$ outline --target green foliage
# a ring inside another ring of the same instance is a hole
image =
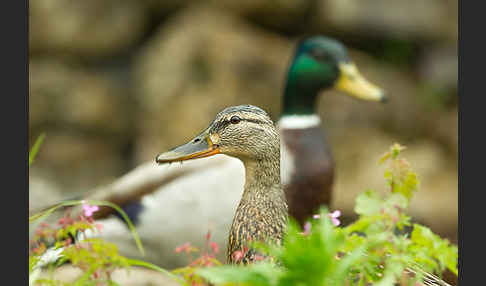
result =
[[[29,256],[29,285],[117,285],[110,277],[114,269],[128,269],[132,266],[141,266],[163,273],[183,285],[235,285],[277,286],[298,285],[369,285],[390,286],[399,283],[410,285],[425,278],[434,278],[430,273],[440,274],[448,269],[457,275],[457,247],[435,234],[427,227],[411,222],[411,218],[406,213],[413,195],[418,189],[418,179],[406,160],[400,157],[404,147],[396,143],[378,161],[386,166],[384,177],[389,186],[384,195],[368,188],[356,198],[355,212],[359,215],[357,220],[344,227],[337,227],[339,214],[322,208],[319,215],[309,220],[303,230],[291,217],[281,246],[255,242],[251,246],[269,258],[246,266],[224,265],[214,258],[220,249],[210,238],[210,232],[206,237],[206,244],[200,251],[187,243],[177,248],[176,252],[186,253],[191,261],[189,265],[171,272],[149,263],[120,256],[116,246],[99,238],[90,238],[79,241],[70,241],[80,232],[97,231],[98,227],[90,214],[80,214],[74,219],[68,215],[61,219],[55,227],[42,223],[31,242]],[[49,268],[58,267],[68,261],[74,266],[83,270],[83,274],[73,284],[55,280],[51,277],[39,279],[40,265],[49,249],[47,245],[53,245],[52,251],[59,251],[58,260],[49,262]],[[116,209],[127,222],[136,243],[143,254],[143,247],[130,220],[119,207],[109,202],[97,201],[65,201],[30,217],[29,223],[41,221],[60,208],[82,204],[108,206]],[[29,164],[33,160],[44,137],[40,135],[29,155]],[[413,228],[410,235],[405,232],[406,228]],[[199,257],[193,258],[194,253],[199,253]],[[404,275],[411,272],[416,275]]]
[[[177,275],[181,275],[184,279],[183,285],[191,286],[198,285],[205,285],[204,281],[202,277],[196,273],[196,271],[207,267],[218,266],[222,266],[222,263],[218,261],[215,257],[219,251],[219,247],[216,243],[211,241],[211,234],[209,231],[206,236],[206,242],[202,249],[200,250],[194,247],[188,242],[176,248],[176,253],[185,253],[188,257],[190,261],[189,265],[185,267],[179,268],[174,270],[173,273]],[[199,256],[195,258],[193,256],[194,253],[199,253]]]
[[[29,153],[29,167],[33,162],[35,157],[45,137],[45,133],[42,133],[36,140],[36,141],[31,149]]]
[[[259,249],[274,258],[244,267],[226,265],[195,270],[195,273],[216,285],[245,285],[274,286],[299,285],[394,285],[398,283],[413,283],[424,280],[424,272],[441,274],[447,268],[457,275],[457,247],[442,239],[426,227],[418,224],[411,224],[411,219],[405,212],[413,195],[418,189],[417,175],[411,170],[408,162],[400,157],[403,146],[395,144],[380,159],[379,164],[387,164],[384,176],[390,188],[383,196],[373,190],[367,190],[357,197],[355,210],[359,217],[356,221],[345,227],[336,227],[332,222],[326,209],[321,210],[319,219],[312,219],[304,232],[291,218],[281,247],[268,245]],[[405,227],[413,227],[411,236],[403,232]],[[413,271],[416,275],[403,275]]]
[[[241,285],[264,286],[269,285],[276,285],[278,277],[282,274],[282,270],[274,265],[269,263],[257,263],[244,268],[230,265],[226,265],[219,267],[198,269],[196,273],[205,278],[212,283],[219,285],[233,285],[237,283]]]
[[[63,208],[63,207],[79,205],[86,203],[91,205],[106,206],[110,207],[116,210],[120,214],[127,224],[131,232],[137,246],[140,252],[144,255],[144,250],[142,244],[133,224],[125,212],[118,206],[112,203],[107,201],[87,200],[69,200],[55,205],[46,209],[46,210],[40,212],[29,217],[29,223],[36,221],[41,221],[57,210]]]
[[[446,240],[441,239],[438,235],[434,234],[429,228],[418,224],[414,224],[414,228],[411,235],[412,244],[410,246],[408,250],[415,255],[417,262],[422,265],[428,265],[433,269],[437,268],[443,271],[446,267],[448,269],[456,275],[458,275],[457,263],[458,255],[458,250],[456,246],[452,245]],[[436,259],[429,259],[434,258]]]
[[[61,218],[54,227],[42,222],[30,242],[29,253],[29,285],[106,285],[114,286],[119,284],[110,279],[111,273],[118,268],[128,269],[132,266],[139,266],[151,269],[162,273],[181,283],[185,283],[179,277],[166,270],[147,262],[134,259],[129,259],[118,254],[117,246],[98,238],[89,238],[72,242],[72,238],[77,238],[79,233],[83,233],[89,230],[96,231],[99,226],[95,222],[90,213],[85,212],[72,219],[68,212],[65,217]],[[86,205],[94,211],[98,210],[98,206],[108,206],[118,211],[127,224],[138,248],[143,255],[144,251],[141,241],[131,221],[126,214],[119,206],[107,201],[99,201],[74,200],[62,202],[29,217],[29,225],[34,222],[40,222],[57,210],[62,208],[81,204]],[[68,283],[49,278],[38,278],[42,268],[48,266],[51,271],[65,262],[69,262],[74,266],[83,270],[84,274],[73,283]],[[29,154],[29,166],[31,165],[45,137],[43,132],[37,139]],[[48,250],[47,245],[53,245]]]
[[[139,266],[147,268],[163,273],[177,281],[184,283],[181,279],[168,271],[150,263],[133,259],[129,259],[118,254],[117,246],[98,238],[89,238],[72,242],[72,237],[77,237],[78,233],[90,230],[95,231],[99,228],[93,218],[82,214],[73,219],[68,212],[54,227],[42,222],[30,243],[29,260],[29,275],[30,285],[118,285],[109,277],[115,269],[128,269],[132,266]],[[37,279],[41,267],[40,262],[49,250],[46,245],[53,245],[52,250],[63,250],[59,254],[57,261],[50,261],[48,266],[51,270],[67,262],[83,270],[83,275],[72,283],[61,282],[52,278]],[[95,204],[113,207],[124,217],[132,232],[135,242],[143,254],[143,248],[140,240],[131,222],[121,208],[109,202],[99,201],[65,201],[30,217],[28,222],[40,221],[62,207],[84,204]]]

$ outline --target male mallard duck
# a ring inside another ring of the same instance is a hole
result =
[[[221,245],[225,244],[226,231],[231,223],[231,216],[235,211],[243,189],[245,173],[242,163],[237,159],[227,156],[216,156],[201,160],[197,160],[164,168],[154,168],[151,163],[141,166],[105,188],[113,195],[105,196],[99,194],[92,197],[98,199],[111,199],[121,205],[126,204],[127,200],[141,199],[142,208],[136,208],[137,231],[144,242],[145,248],[152,248],[144,259],[165,267],[181,266],[186,264],[185,257],[172,254],[175,247],[186,241],[199,245],[204,243],[204,233],[211,229],[213,241]],[[295,217],[301,222],[308,217],[322,204],[328,205],[331,200],[332,186],[334,175],[334,163],[321,124],[319,116],[314,111],[321,91],[335,89],[364,100],[383,101],[385,97],[380,89],[366,81],[349,58],[345,47],[335,40],[320,36],[303,39],[298,45],[289,68],[283,96],[283,113],[277,124],[278,130],[281,135],[281,180],[285,190],[291,216]],[[138,256],[138,252],[127,230],[119,220],[111,219],[104,221],[103,234],[107,239],[117,242],[123,255]],[[130,190],[137,190],[137,195],[133,194]]]
[[[329,205],[331,201],[332,187],[334,176],[334,163],[331,152],[321,125],[320,117],[315,114],[315,108],[319,94],[322,90],[333,89],[339,90],[361,99],[373,101],[382,101],[386,99],[382,90],[367,81],[358,71],[355,65],[351,62],[346,49],[341,43],[329,38],[319,36],[303,40],[299,45],[288,72],[283,101],[283,114],[278,124],[281,134],[282,181],[289,205],[289,214],[302,224],[322,205]]]
[[[270,240],[280,242],[284,232],[288,215],[285,195],[280,182],[280,144],[279,135],[271,119],[262,109],[251,105],[242,105],[229,107],[220,112],[206,130],[187,143],[157,156],[156,162],[160,164],[202,158],[219,154],[225,154],[237,158],[243,162],[245,169],[245,181],[243,193],[232,222],[230,230],[227,252],[227,263],[247,263],[253,261],[255,257],[255,252],[247,250],[241,259],[237,259],[232,255],[237,251],[244,251],[250,241]],[[221,206],[215,205],[216,208]]]

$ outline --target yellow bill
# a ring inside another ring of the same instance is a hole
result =
[[[352,63],[340,63],[339,66],[340,71],[340,75],[334,86],[335,89],[342,91],[350,95],[360,99],[372,101],[379,101],[384,102],[388,99],[385,95],[384,91],[377,86],[371,83],[362,76],[355,65]]]

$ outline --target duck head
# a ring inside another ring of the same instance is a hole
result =
[[[355,65],[348,56],[347,49],[339,42],[330,38],[319,36],[303,39],[299,44],[289,69],[285,88],[283,113],[287,115],[294,114],[313,114],[319,92],[326,89],[334,89],[363,100],[386,102],[386,97],[383,91],[375,85],[366,80],[360,73]]]
[[[218,154],[224,154],[239,158],[244,162],[251,160],[264,160],[270,157],[275,157],[279,158],[279,135],[272,121],[265,111],[255,106],[249,105],[241,105],[229,107],[220,112],[207,128],[200,134],[187,143],[161,154],[156,157],[156,162],[161,164],[200,158],[211,156]]]

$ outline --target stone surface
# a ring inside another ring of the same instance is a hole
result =
[[[103,138],[88,137],[80,135],[70,135],[59,133],[49,132],[38,154],[36,166],[40,168],[48,168],[52,173],[51,178],[61,185],[63,193],[74,193],[79,194],[90,189],[96,185],[106,183],[123,173],[122,167],[123,163],[120,157],[116,142],[111,142]]]
[[[123,159],[120,155],[131,139],[130,111],[134,109],[126,103],[126,95],[110,80],[102,74],[81,68],[71,66],[52,59],[31,60],[29,68],[30,89],[29,98],[29,130],[31,143],[42,132],[46,132],[46,138],[40,149],[34,167],[47,168],[52,172],[54,180],[61,185],[63,192],[72,192],[90,189],[99,183],[107,181],[116,176],[121,175],[124,166]]]
[[[437,47],[426,49],[420,61],[419,73],[422,78],[422,80],[433,86],[444,89],[457,89],[458,75],[458,61],[457,46],[451,45],[442,45]]]
[[[143,34],[146,24],[146,20],[144,8],[138,1],[122,0],[124,1],[108,0],[103,1],[93,0],[74,1],[70,0],[47,0],[43,1],[32,1],[29,6],[29,47],[31,53],[49,53],[68,54],[82,56],[93,56],[98,57],[118,53],[138,41]]]
[[[245,1],[225,0],[212,0],[211,3],[215,5],[229,10],[233,13],[246,17],[257,23],[266,25],[275,29],[288,30],[288,29],[292,30],[292,27],[300,26],[300,24],[306,20],[306,16],[311,15],[315,0],[275,0],[269,1],[249,0]]]
[[[127,121],[130,109],[127,105],[126,91],[121,90],[117,85],[103,74],[95,71],[80,67],[72,66],[51,58],[43,58],[36,60],[31,60],[29,67],[29,77],[30,85],[29,102],[32,107],[29,113],[29,123],[32,128],[46,124],[66,125],[85,130],[97,130],[95,132],[105,132],[115,134],[122,134],[127,131],[129,125]]]
[[[155,271],[139,267],[132,267],[129,272],[125,270],[115,270],[112,274],[112,280],[120,285],[127,286],[149,286],[153,285],[168,286],[176,286],[180,284],[167,277],[167,276]],[[73,282],[82,275],[83,272],[78,268],[72,267],[74,266],[65,265],[54,270],[53,275],[54,279],[66,282]],[[45,278],[49,277],[49,273],[47,271],[43,271],[40,276],[40,278]]]
[[[366,37],[386,37],[432,39],[449,39],[455,41],[457,38],[457,1],[453,0],[432,0],[428,1],[416,0],[402,1],[370,0],[365,2],[358,0],[320,0],[318,4],[317,12],[314,20],[318,29],[326,31],[339,31],[339,33],[360,34]]]
[[[33,215],[35,213],[31,211],[38,211],[47,206],[53,205],[60,202],[62,200],[62,196],[60,188],[55,182],[49,180],[38,175],[33,174],[29,174],[29,215]]]
[[[172,0],[168,1],[160,0],[142,0],[151,12],[161,16],[169,14],[181,8],[185,8],[193,6],[200,7],[203,5],[223,9],[226,13],[243,17],[255,23],[262,24],[277,30],[291,30],[305,20],[306,16],[310,15],[316,1],[314,0],[274,0],[270,1],[248,0],[244,1],[226,0],[197,1],[193,0],[186,0],[178,1]]]

